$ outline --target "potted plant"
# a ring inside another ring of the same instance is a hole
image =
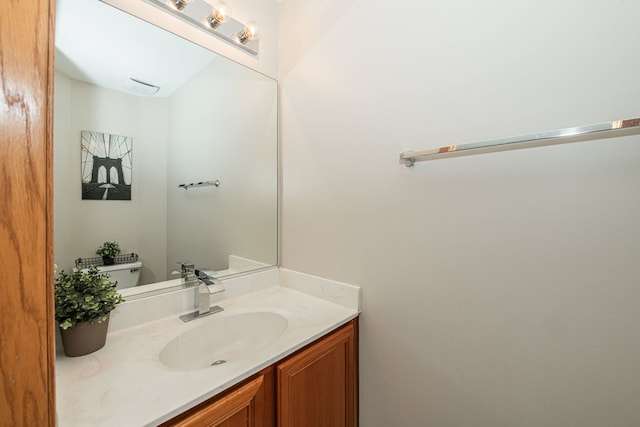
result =
[[[110,312],[124,300],[116,289],[117,282],[111,280],[108,274],[102,273],[93,265],[85,272],[77,270],[70,274],[61,271],[56,278],[54,290],[55,298],[55,317],[59,325],[65,353],[68,356],[79,356],[91,353],[103,347],[105,343],[109,317]]]
[[[114,260],[117,255],[120,254],[121,250],[119,244],[116,242],[105,242],[96,250],[96,254],[102,256],[104,265],[110,265],[114,264]]]

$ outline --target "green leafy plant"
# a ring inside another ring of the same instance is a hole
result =
[[[96,254],[104,257],[115,258],[121,251],[121,249],[118,242],[105,242],[96,250]]]
[[[54,290],[55,298],[55,317],[59,324],[61,329],[65,330],[74,326],[79,322],[100,323],[106,320],[108,314],[119,304],[125,300],[116,289],[117,282],[111,280],[107,274],[102,273],[93,265],[86,273],[77,270],[70,274],[61,271],[56,278]]]

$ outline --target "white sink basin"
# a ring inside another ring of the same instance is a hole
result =
[[[216,318],[198,319],[193,322],[203,321],[203,324],[187,331],[176,337],[164,346],[159,355],[160,362],[170,369],[181,370],[195,370],[207,368],[214,369],[216,365],[239,360],[252,354],[269,345],[287,329],[288,323],[286,318],[278,314],[270,312],[252,312]]]

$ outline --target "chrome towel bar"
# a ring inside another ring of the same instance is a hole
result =
[[[410,168],[416,162],[478,154],[544,146],[591,140],[617,137],[631,135],[640,133],[640,118],[634,118],[603,123],[555,130],[519,136],[461,145],[454,145],[418,151],[408,151],[400,154],[400,163]]]
[[[184,188],[186,191],[188,188],[199,187],[212,186],[219,187],[221,183],[217,178],[215,181],[203,181],[195,183],[181,184],[178,185],[179,188]]]

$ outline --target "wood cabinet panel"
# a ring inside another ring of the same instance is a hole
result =
[[[277,409],[279,427],[327,427],[352,427],[357,425],[357,389],[356,330],[355,323],[352,322],[277,366]]]
[[[215,397],[203,403],[162,425],[162,426],[185,427],[273,427],[275,423],[275,411],[274,368],[270,367],[226,392],[220,397]]]
[[[54,352],[52,224],[52,192],[51,181],[53,49],[54,0],[5,1],[0,16],[0,171],[2,186],[0,193],[0,281],[2,285],[0,331],[0,426],[55,426],[54,377]]]

